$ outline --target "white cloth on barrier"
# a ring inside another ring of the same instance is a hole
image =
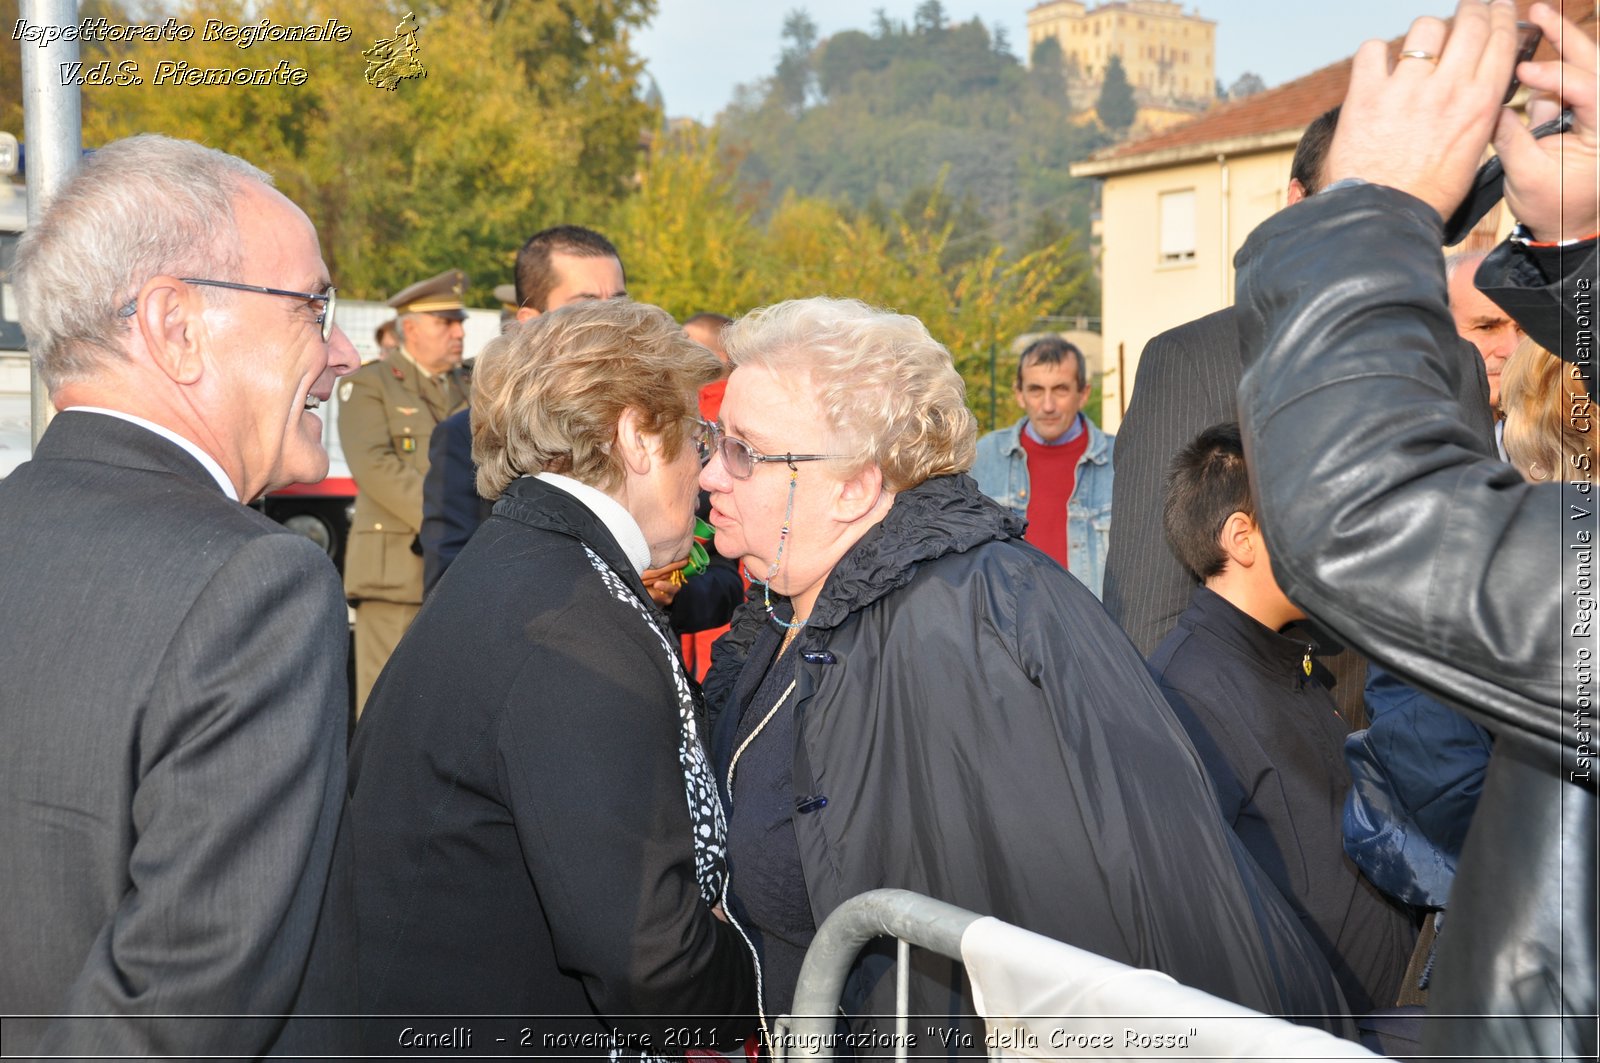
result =
[[[971,982],[977,1011],[986,1020],[991,1054],[999,1058],[1071,1060],[1132,1059],[1285,1060],[1382,1059],[1357,1044],[1245,1008],[1182,984],[1159,972],[1134,968],[988,917],[975,921],[963,934],[960,950]]]

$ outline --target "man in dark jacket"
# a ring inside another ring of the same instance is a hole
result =
[[[617,249],[601,234],[579,226],[557,225],[533,234],[518,252],[515,268],[516,323],[526,322],[569,303],[627,297],[625,271]],[[472,459],[471,410],[467,407],[441,421],[432,437],[427,475],[423,485],[422,523],[419,538],[423,561],[423,590],[429,593],[475,531],[488,518],[491,508],[476,490],[476,467]]]
[[[273,1050],[327,1053],[317,1030],[283,1022],[285,1012],[343,1010],[354,1002],[319,989],[349,981],[313,930],[338,888],[330,870],[345,774],[346,616],[334,569],[318,548],[243,505],[282,485],[321,480],[329,467],[316,408],[358,359],[333,317],[335,300],[312,221],[251,164],[201,145],[147,134],[106,145],[60,188],[23,240],[13,275],[31,348],[58,415],[32,457],[0,483],[0,892],[0,1037],[7,1055],[50,1058],[257,1058]]]
[[[1514,72],[1541,97],[1557,94],[1573,111],[1572,133],[1539,141],[1498,105],[1513,70],[1515,8],[1510,3],[1464,0],[1450,30],[1436,18],[1414,22],[1392,72],[1383,42],[1368,42],[1355,58],[1343,122],[1330,152],[1330,189],[1262,225],[1240,254],[1241,342],[1260,357],[1240,388],[1248,444],[1275,456],[1252,470],[1279,581],[1293,599],[1386,667],[1458,707],[1496,734],[1496,749],[1451,896],[1451,927],[1441,944],[1429,1007],[1436,1013],[1477,1017],[1430,1020],[1424,1047],[1439,1054],[1591,1057],[1595,1054],[1595,795],[1592,762],[1594,504],[1587,485],[1526,485],[1511,467],[1479,455],[1452,396],[1461,372],[1439,256],[1443,220],[1462,201],[1491,132],[1505,169],[1505,196],[1530,245],[1496,250],[1483,270],[1519,291],[1485,288],[1535,338],[1592,380],[1596,196],[1596,63],[1593,41],[1546,5],[1534,5],[1529,16],[1557,46],[1563,62],[1523,63]]]
[[[1250,493],[1238,425],[1230,422],[1205,430],[1173,460],[1163,517],[1168,543],[1187,569],[1202,581],[1175,626],[1150,658],[1151,671],[1195,745],[1216,788],[1223,817],[1294,908],[1329,961],[1352,1008],[1359,1014],[1394,1005],[1416,935],[1408,912],[1386,900],[1343,853],[1340,818],[1350,779],[1341,755],[1346,731],[1327,688],[1327,672],[1314,662],[1315,644],[1285,629],[1305,615],[1276,584]]]
[[[1118,431],[1118,480],[1114,489],[1114,510],[1119,516],[1110,529],[1103,599],[1108,610],[1147,657],[1160,643],[1188,602],[1196,581],[1169,551],[1162,533],[1163,484],[1173,457],[1203,429],[1237,419],[1237,387],[1242,374],[1235,309],[1227,307],[1152,337],[1139,358],[1133,394]],[[1290,206],[1315,193],[1324,183],[1323,165],[1339,116],[1335,107],[1310,122],[1297,145],[1285,198]],[[1359,683],[1340,683],[1340,695]]]

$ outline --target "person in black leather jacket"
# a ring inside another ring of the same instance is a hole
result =
[[[1382,42],[1370,42],[1356,55],[1340,128],[1330,153],[1330,189],[1274,217],[1255,232],[1238,258],[1241,343],[1254,362],[1239,391],[1249,447],[1271,459],[1251,462],[1276,574],[1289,597],[1384,666],[1457,707],[1496,734],[1496,748],[1451,898],[1451,925],[1441,945],[1430,1004],[1434,1014],[1424,1034],[1428,1052],[1469,1056],[1593,1057],[1595,1050],[1595,794],[1593,770],[1594,502],[1587,486],[1525,483],[1511,466],[1482,457],[1468,437],[1453,395],[1462,364],[1445,356],[1455,341],[1438,251],[1444,218],[1463,199],[1491,133],[1505,167],[1507,204],[1526,227],[1528,244],[1497,249],[1480,271],[1477,282],[1531,334],[1592,380],[1596,197],[1596,63],[1593,41],[1543,3],[1529,15],[1556,44],[1561,61],[1516,65],[1517,76],[1540,95],[1558,94],[1574,115],[1571,133],[1538,141],[1499,103],[1513,69],[1515,7],[1507,1],[1463,0],[1451,30],[1439,19],[1416,20],[1392,69]]]

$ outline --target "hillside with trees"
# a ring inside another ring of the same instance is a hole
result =
[[[1095,127],[1074,127],[1066,114],[1058,59],[1027,69],[979,22],[949,27],[937,0],[923,4],[909,28],[880,17],[871,32],[846,32],[821,43],[808,17],[796,11],[784,29],[788,46],[771,79],[747,93],[718,130],[668,131],[629,36],[653,14],[656,0],[591,0],[577,11],[567,0],[465,0],[416,6],[368,0],[329,5],[298,0],[174,0],[157,19],[130,2],[92,0],[90,11],[115,23],[178,22],[303,26],[334,18],[351,32],[345,41],[262,40],[246,49],[224,39],[84,44],[82,63],[137,64],[143,84],[83,86],[84,146],[146,131],[193,139],[239,155],[268,171],[317,224],[325,257],[342,294],[378,300],[423,276],[458,266],[472,277],[471,302],[487,307],[527,235],[559,222],[589,225],[611,236],[626,262],[630,293],[681,318],[704,309],[737,315],[765,302],[821,294],[853,297],[916,315],[951,349],[981,422],[1014,416],[1006,357],[1010,342],[1046,314],[1099,312],[1085,240],[1093,187],[1066,176],[1067,164],[1104,140]],[[363,50],[391,35],[408,10],[415,10],[422,77],[403,80],[391,91],[365,83]],[[162,61],[219,69],[290,67],[307,72],[302,84],[159,86],[152,75]],[[0,127],[22,133],[14,40],[0,41]],[[16,18],[16,0],[0,0],[0,21]]]
[[[890,209],[917,215],[937,184],[953,227],[950,254],[957,259],[998,243],[1014,256],[1074,236],[1084,248],[1094,201],[1094,183],[1068,177],[1068,165],[1110,141],[1096,123],[1076,124],[1067,103],[1061,57],[1051,41],[1029,69],[1013,54],[1006,36],[977,20],[951,25],[939,0],[923,0],[909,26],[877,12],[869,29],[843,31],[819,42],[814,22],[801,10],[792,11],[784,23],[781,57],[771,77],[743,89],[717,123],[722,145],[736,159],[739,184],[759,210],[770,209],[786,192],[828,198],[882,220]]]

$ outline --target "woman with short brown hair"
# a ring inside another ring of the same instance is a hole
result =
[[[510,330],[487,346],[476,369],[473,427],[480,492],[498,500],[492,514],[442,577],[380,677],[353,741],[349,803],[339,842],[353,853],[359,933],[359,1010],[368,1015],[508,1015],[506,1046],[600,1056],[613,1047],[665,1055],[743,1036],[734,1023],[684,1019],[749,1012],[753,986],[752,958],[736,931],[717,916],[725,872],[725,828],[700,736],[698,691],[684,673],[672,636],[641,583],[642,571],[688,556],[705,428],[695,415],[697,388],[720,375],[720,364],[658,309],[621,300],[568,305]],[[401,1021],[365,1023],[368,1048],[392,1054]],[[696,1043],[669,1042],[668,1034],[693,1027]],[[493,1032],[479,1022],[479,1046],[494,1051]]]

